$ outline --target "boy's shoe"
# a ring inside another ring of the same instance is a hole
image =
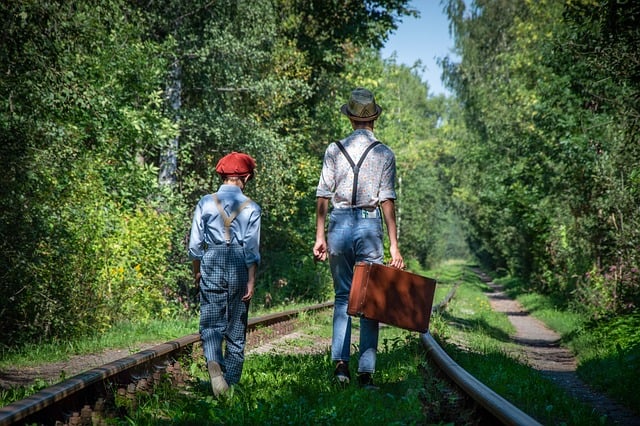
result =
[[[226,392],[229,388],[228,384],[224,378],[220,366],[217,362],[211,361],[207,363],[207,365],[211,382],[212,390],[215,396],[218,396]]]
[[[363,372],[365,373],[359,373],[358,376],[358,380],[359,386],[365,389],[370,390],[375,390],[380,389],[374,384],[372,374],[367,372]]]
[[[345,385],[349,384],[350,380],[350,373],[348,365],[348,362],[342,361],[338,361],[334,372],[334,376],[336,380],[337,380],[339,384]]]

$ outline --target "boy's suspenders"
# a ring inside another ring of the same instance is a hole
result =
[[[248,197],[229,217],[226,213],[216,194],[214,192],[213,197],[219,212],[224,221],[225,233],[225,237],[227,245],[231,244],[230,227],[232,222],[237,216],[251,201]]]
[[[352,197],[351,207],[356,207],[356,203],[358,180],[359,170],[365,158],[368,154],[373,148],[382,142],[376,141],[370,144],[365,150],[359,160],[358,164],[356,165],[348,154],[345,148],[341,143],[342,142],[337,141],[336,144],[340,150],[344,155],[350,164],[352,168],[354,176],[353,180]]]

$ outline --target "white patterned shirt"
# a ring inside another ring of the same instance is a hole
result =
[[[322,171],[316,191],[316,197],[329,198],[334,208],[348,208],[355,207],[373,210],[383,201],[390,199],[396,199],[395,184],[396,173],[395,156],[392,150],[383,144],[374,147],[368,154],[360,168],[357,188],[356,205],[352,206],[352,194],[354,174],[350,163],[335,143],[331,143],[326,149],[324,157]],[[359,162],[360,158],[368,146],[376,141],[372,131],[364,129],[358,129],[346,138],[340,141],[355,164]]]

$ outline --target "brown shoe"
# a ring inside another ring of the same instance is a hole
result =
[[[229,387],[226,381],[223,376],[220,365],[217,362],[211,361],[207,363],[208,370],[210,377],[211,382],[212,390],[215,396],[219,396],[227,391]]]

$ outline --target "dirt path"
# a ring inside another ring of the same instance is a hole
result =
[[[532,367],[540,371],[553,382],[566,389],[568,393],[592,406],[596,412],[607,416],[615,425],[634,426],[640,426],[640,416],[604,395],[596,392],[579,379],[576,373],[576,360],[570,351],[559,344],[561,336],[549,328],[543,323],[528,314],[518,302],[508,298],[502,287],[492,282],[488,276],[480,271],[473,271],[494,291],[488,295],[492,307],[495,311],[505,313],[517,331],[512,340],[518,344],[522,355]]]

